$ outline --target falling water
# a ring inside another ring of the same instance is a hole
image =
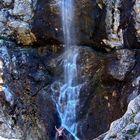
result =
[[[61,13],[62,19],[62,23],[64,39],[65,53],[66,54],[64,58],[64,82],[60,87],[60,92],[59,96],[57,100],[55,100],[57,108],[61,121],[61,127],[63,127],[69,131],[73,136],[76,139],[74,140],[79,140],[79,138],[77,136],[77,121],[76,119],[77,113],[76,109],[78,105],[79,101],[79,96],[81,85],[78,85],[77,80],[77,62],[76,64],[78,53],[78,49],[76,46],[75,26],[74,19],[74,0],[62,0],[60,6]]]
[[[75,30],[74,15],[74,0],[62,0],[60,7],[62,19],[63,32],[64,38],[64,42],[67,48],[69,48],[71,44],[75,44],[74,45],[76,44],[75,34]]]

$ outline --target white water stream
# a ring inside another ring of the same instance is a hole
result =
[[[63,127],[69,131],[73,136],[76,139],[74,140],[79,140],[79,138],[77,136],[77,119],[76,121],[77,114],[77,110],[76,110],[79,103],[79,96],[81,85],[80,86],[77,82],[77,61],[78,53],[79,55],[78,49],[76,46],[76,41],[74,17],[74,13],[75,9],[74,4],[74,0],[62,0],[60,5],[59,5],[61,13],[62,19],[62,23],[64,39],[65,48],[65,52],[66,54],[63,61],[64,73],[64,83],[61,85],[60,90],[59,96],[57,100],[54,100],[61,120],[61,127]]]

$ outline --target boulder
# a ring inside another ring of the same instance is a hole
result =
[[[30,0],[26,1],[27,0],[23,1],[17,0],[13,1],[9,0],[3,0],[2,4],[0,1],[1,10],[0,8],[0,34],[1,34],[0,38],[7,40],[7,39],[15,42],[16,43],[24,45],[31,45],[36,41],[36,37],[35,36],[31,31],[31,21],[33,17],[34,13],[33,12],[34,7],[35,9],[35,5],[36,1],[31,2]]]
[[[131,72],[135,65],[135,52],[130,50],[125,49],[121,49],[116,51],[110,55],[109,54],[105,63],[106,67],[105,74],[104,74],[106,78],[108,76],[109,79],[115,79],[121,81],[123,81],[125,79],[129,72]]]
[[[116,140],[123,139],[121,140],[126,139],[130,139],[137,140],[139,137],[139,121],[137,121],[138,119],[140,107],[139,101],[140,99],[140,95],[139,95],[129,103],[128,108],[126,112],[122,117],[123,118],[121,118],[117,120],[112,123],[109,130],[105,136],[103,137],[105,138],[100,139],[100,137],[96,139],[101,140],[111,140],[113,138]]]
[[[38,49],[31,49],[33,48],[27,49],[19,48],[15,48],[15,43],[13,48],[13,43],[7,42],[3,43],[0,47],[0,54],[1,64],[0,69],[2,73],[3,83],[1,83],[1,94],[0,99],[1,115],[0,113],[1,123],[0,135],[4,138],[11,139],[18,139],[37,140],[39,139],[44,140],[48,139],[46,140],[52,139],[48,137],[46,130],[47,130],[47,126],[46,125],[41,118],[47,116],[43,115],[45,111],[44,109],[41,113],[39,108],[42,104],[42,100],[38,100],[37,95],[38,95],[40,90],[44,88],[45,86],[51,82],[51,77],[48,72],[46,68],[43,64],[41,60],[41,56],[39,56]],[[39,97],[41,98],[41,94]],[[42,113],[41,115],[39,114]]]

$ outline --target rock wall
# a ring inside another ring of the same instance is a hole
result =
[[[54,126],[60,124],[58,115],[51,97],[53,93],[50,86],[57,80],[57,77],[61,77],[63,82],[63,75],[62,68],[64,54],[59,50],[53,46],[34,48],[21,48],[10,42],[10,43],[3,41],[0,48],[1,58],[1,80],[1,110],[3,110],[4,116],[0,118],[4,119],[10,123],[11,128],[8,127],[4,120],[1,121],[1,136],[8,138],[31,139],[39,139],[43,140],[48,139],[53,139],[55,136],[55,131]],[[128,103],[139,94],[139,86],[136,78],[139,76],[139,67],[140,62],[138,58],[140,57],[140,52],[137,50],[120,49],[108,54],[94,52],[90,47],[80,46],[80,54],[77,61],[78,63],[79,83],[83,84],[80,95],[80,104],[77,109],[78,115],[77,117],[78,121],[78,135],[81,140],[85,140],[93,138],[108,130],[110,123],[121,116],[125,111]],[[10,133],[3,133],[3,129],[5,129]],[[59,94],[59,89],[56,85],[58,92]],[[8,89],[10,93],[6,93]]]
[[[120,116],[125,112],[127,105],[132,99],[138,95],[139,85],[133,87],[131,84],[132,81],[139,76],[139,60],[135,58],[139,55],[138,51],[133,51],[126,49],[121,49],[116,51],[109,54],[102,54],[95,52],[91,51],[90,49],[85,47],[86,48],[82,48],[80,56],[81,56],[80,61],[80,66],[81,68],[79,73],[81,78],[80,81],[86,82],[81,91],[80,95],[81,103],[78,110],[80,112],[78,118],[79,116],[79,136],[81,140],[85,140],[93,138],[97,136],[102,132],[102,133],[106,132],[111,122]],[[86,134],[84,133],[86,130]]]
[[[51,76],[49,73],[49,68],[46,67],[41,58],[43,53],[40,49],[26,48],[21,48],[10,42],[4,42],[1,42],[0,47],[1,78],[0,105],[1,110],[0,115],[0,136],[11,139],[14,138],[18,139],[37,140],[41,139],[42,140],[49,140],[48,136],[54,136],[54,130],[52,127],[58,122],[57,112],[55,111],[53,103],[50,98],[44,98],[44,92],[39,92],[51,82]],[[52,114],[45,114],[48,113],[52,110]],[[50,131],[48,135],[48,127]],[[47,54],[47,59],[49,56]],[[46,120],[47,117],[47,122]]]
[[[95,140],[119,140],[119,139],[123,140],[127,139],[138,140],[140,137],[140,132],[139,134],[140,128],[140,124],[139,126],[140,120],[139,121],[140,117],[140,104],[139,106],[140,100],[140,95],[139,95],[131,101],[128,106],[128,108],[126,112],[123,116],[123,117],[117,120],[112,123],[111,124],[109,131],[103,135],[98,138],[94,139]],[[137,77],[133,83],[133,84],[135,83],[138,87],[140,85],[137,85],[139,83],[140,77]]]
[[[0,3],[0,111],[0,136],[7,138],[31,140],[51,140],[55,138],[55,125],[60,125],[60,121],[54,104],[51,97],[53,93],[50,86],[55,82],[58,77],[63,80],[63,71],[62,67],[64,55],[63,52],[63,38],[60,12],[58,7],[61,1],[55,0],[2,0]],[[84,0],[81,1],[75,0],[75,4],[76,8],[75,12],[76,34],[78,41],[80,52],[77,62],[78,63],[79,83],[83,84],[80,96],[80,104],[77,109],[78,115],[78,135],[81,140],[90,140],[107,131],[111,122],[121,117],[126,111],[128,103],[139,94],[140,56],[140,30],[140,13],[139,11],[140,7],[139,0]],[[109,131],[100,137],[110,139],[114,130],[114,123]],[[118,132],[115,132],[116,139],[124,135],[128,132],[121,130],[121,135]],[[134,122],[132,125],[138,130],[138,125]],[[131,138],[133,134],[132,133],[127,138]],[[58,91],[59,93],[59,87],[56,87]],[[134,132],[135,136],[139,134]],[[66,135],[70,135],[67,131]]]
[[[0,3],[0,38],[3,39],[10,40],[15,42],[19,44],[28,45],[32,45],[36,40],[36,38],[34,34],[32,33],[31,28],[31,22],[34,15],[34,10],[36,5],[36,1],[24,0],[25,1],[21,0],[2,0]]]
[[[140,33],[139,29],[140,27],[139,22],[140,18],[139,13],[139,0],[131,0],[133,1],[126,0],[120,1],[122,0],[115,0],[117,1],[109,0],[87,0],[79,1],[75,0],[75,8],[76,6],[75,15],[76,33],[79,44],[91,46],[95,49],[105,51],[109,51],[115,48],[119,49],[120,48],[139,48]],[[0,28],[1,38],[9,39],[21,44],[26,45],[35,45],[40,46],[48,44],[63,44],[62,26],[61,21],[61,17],[59,7],[62,1],[54,0],[49,1],[41,0],[31,0],[33,1],[27,0],[23,1],[19,0],[11,1],[13,0],[6,1],[4,0],[0,2]]]

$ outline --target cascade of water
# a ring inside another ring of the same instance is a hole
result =
[[[61,125],[67,129],[74,137],[77,140],[79,140],[76,135],[77,133],[77,125],[76,116],[77,112],[76,109],[78,105],[79,101],[79,96],[81,85],[78,85],[76,82],[77,74],[77,70],[76,59],[77,61],[78,52],[74,50],[67,59],[64,60],[64,66],[65,82],[63,86],[61,86],[60,91],[60,93],[57,107],[61,120]]]
[[[63,32],[64,36],[65,51],[66,53],[64,60],[64,83],[60,88],[60,93],[58,99],[56,100],[55,101],[57,109],[58,112],[61,120],[61,126],[65,128],[72,134],[75,139],[75,140],[79,140],[79,138],[77,136],[77,122],[76,117],[77,113],[76,109],[78,105],[79,101],[79,96],[81,85],[78,85],[77,80],[77,62],[76,64],[78,54],[78,50],[76,47],[75,31],[74,16],[74,0],[62,0],[61,3],[60,7],[62,19]]]

